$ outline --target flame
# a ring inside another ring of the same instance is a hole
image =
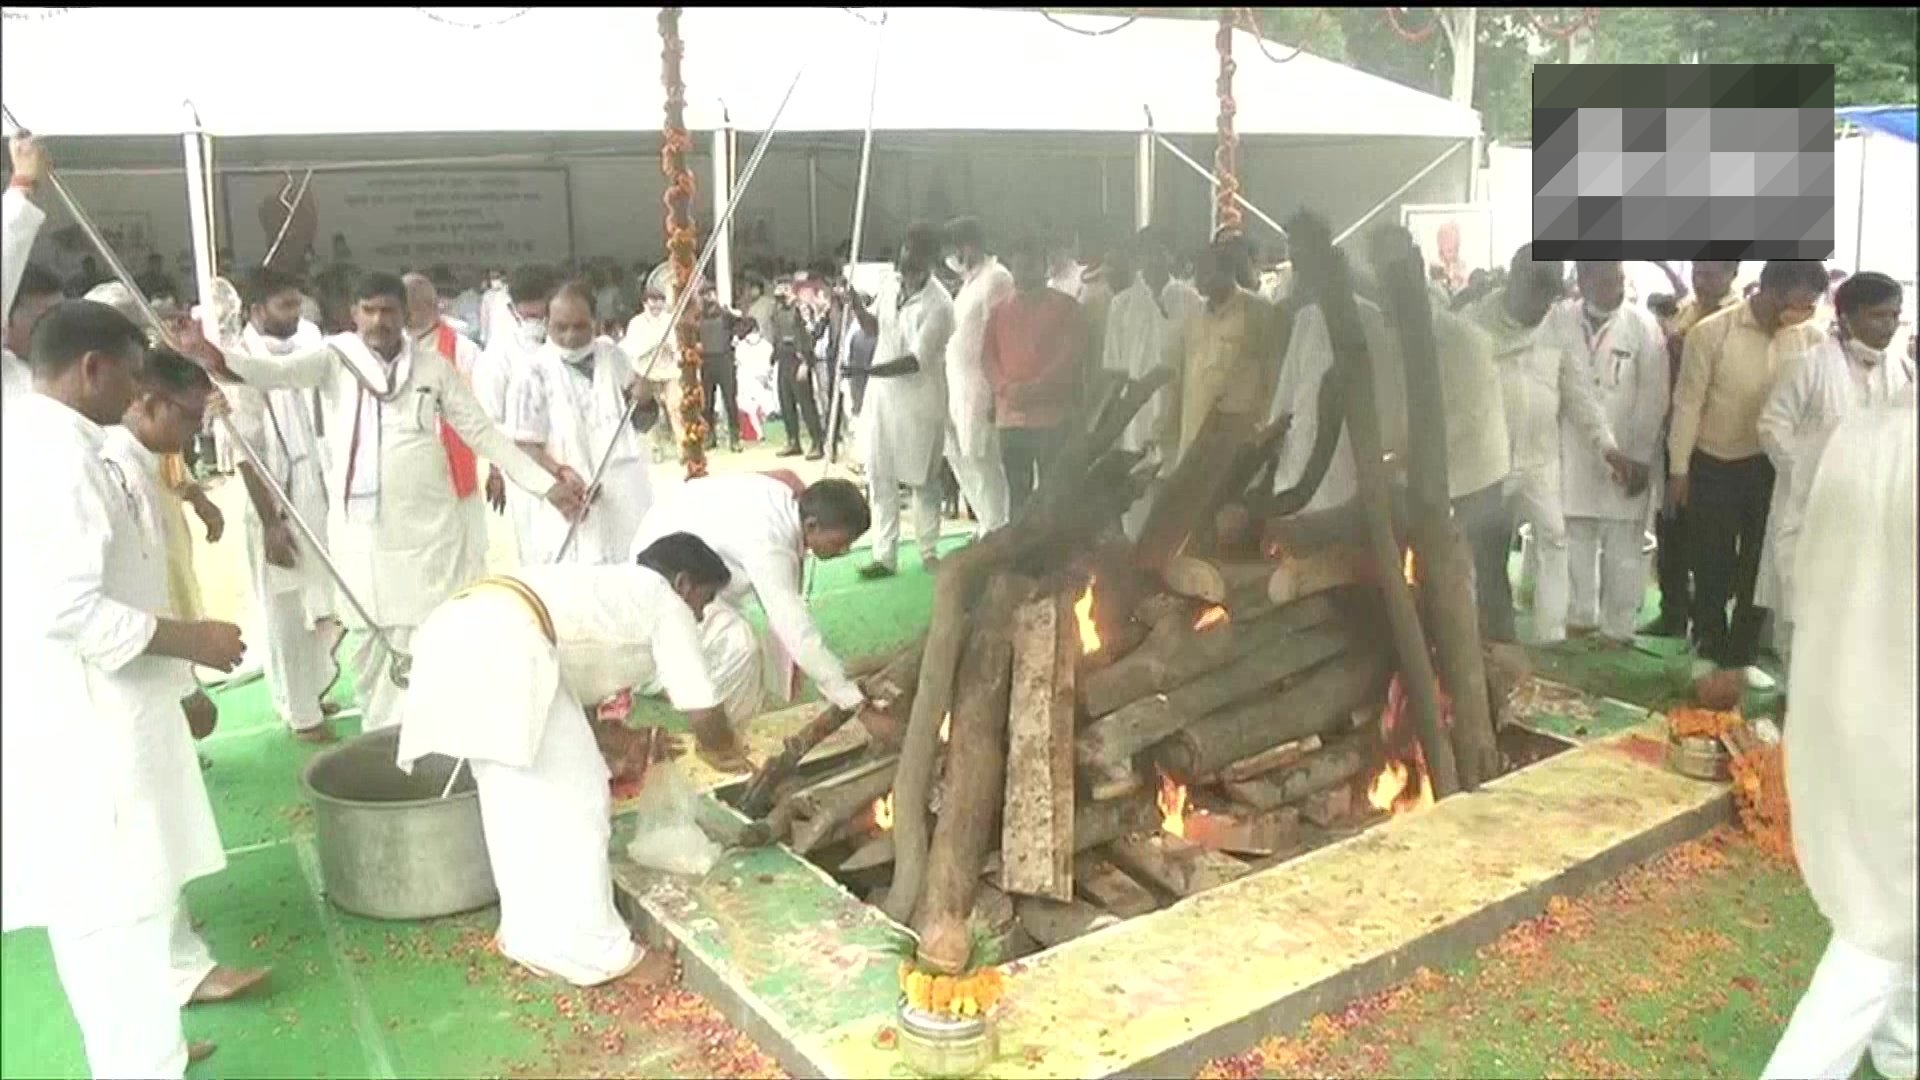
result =
[[[1188,801],[1188,788],[1161,772],[1159,792],[1157,798],[1158,805],[1163,814],[1162,831],[1174,836],[1184,837],[1186,830],[1186,809]]]
[[[1415,554],[1410,546],[1404,553],[1403,562],[1403,576],[1409,585],[1417,583]]]
[[[1215,626],[1229,621],[1229,613],[1223,606],[1215,605],[1200,613],[1194,624],[1194,630],[1203,631]]]
[[[1424,810],[1434,804],[1435,798],[1423,751],[1417,741],[1412,741],[1400,758],[1388,760],[1381,770],[1369,783],[1367,793],[1369,803],[1377,810],[1398,815]],[[1392,735],[1401,725],[1407,705],[1404,683],[1397,673],[1389,685],[1387,704],[1381,715],[1382,743],[1393,753],[1397,741]],[[1414,791],[1414,778],[1417,774],[1419,788]],[[1408,552],[1409,567],[1412,555]]]
[[[1074,608],[1083,655],[1089,655],[1101,649],[1102,642],[1092,616],[1093,600],[1093,581],[1089,580],[1087,587],[1080,599],[1075,603]]]
[[[951,715],[949,711],[943,718],[938,734],[939,742],[943,745],[947,744],[950,739]]]
[[[890,792],[873,803],[872,810],[874,823],[877,828],[884,832],[892,830],[894,823],[894,794]]]

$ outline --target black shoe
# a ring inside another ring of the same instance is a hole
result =
[[[729,451],[737,454],[742,452],[742,444],[740,438],[736,436],[729,440]]]
[[[812,462],[817,462],[823,460],[826,456],[823,450],[817,448],[810,451],[805,454],[805,460]]]
[[[776,457],[783,458],[801,457],[803,453],[802,448],[797,445],[789,445],[776,453]]]
[[[1684,639],[1688,637],[1689,627],[1685,618],[1673,618],[1664,615],[1638,629],[1637,633],[1643,636],[1665,638]]]

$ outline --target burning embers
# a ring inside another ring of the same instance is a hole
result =
[[[1073,606],[1073,612],[1077,625],[1082,655],[1092,655],[1102,649],[1102,640],[1093,615],[1095,581],[1090,579],[1083,593]]]
[[[1186,837],[1186,817],[1189,795],[1187,786],[1160,772],[1157,804],[1161,814],[1161,830],[1171,836]]]
[[[1387,702],[1380,719],[1381,745],[1386,748],[1387,759],[1381,769],[1368,784],[1367,795],[1370,804],[1377,810],[1397,815],[1419,811],[1434,806],[1435,798],[1423,751],[1406,724],[1406,697],[1401,677],[1397,673],[1389,685]],[[1409,569],[1412,555],[1408,552]]]

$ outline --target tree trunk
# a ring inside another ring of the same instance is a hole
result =
[[[1272,605],[1281,606],[1342,586],[1363,582],[1369,577],[1365,548],[1340,545],[1323,548],[1310,554],[1285,557],[1274,565],[1266,583],[1266,597]]]
[[[791,845],[795,851],[804,854],[816,849],[835,837],[838,830],[885,796],[893,787],[896,759],[889,757],[876,760],[825,783],[797,792],[791,799],[793,823],[791,834]]]
[[[1437,799],[1458,791],[1458,775],[1451,743],[1441,724],[1439,689],[1411,588],[1401,573],[1401,552],[1394,535],[1390,486],[1385,461],[1374,375],[1344,256],[1332,249],[1316,253],[1313,262],[1323,267],[1328,280],[1317,288],[1335,358],[1334,370],[1326,377],[1344,379],[1350,446],[1355,460],[1359,498],[1367,517],[1369,546],[1413,715]]]
[[[1224,623],[1196,631],[1190,605],[1184,605],[1162,617],[1139,648],[1084,681],[1083,699],[1089,715],[1099,717],[1156,692],[1163,691],[1225,664],[1233,657],[1234,626]]]
[[[1053,470],[1021,520],[984,538],[944,562],[937,571],[928,636],[906,733],[903,737],[896,793],[896,873],[883,910],[897,922],[909,922],[918,906],[925,882],[929,834],[926,802],[932,781],[939,729],[952,702],[955,677],[965,635],[965,613],[992,570],[1049,550],[1075,550],[1075,544],[1125,509],[1107,505],[1131,496],[1124,480],[1128,462],[1111,463],[1103,456],[1134,416],[1172,376],[1162,371],[1119,385],[1096,411],[1093,427],[1070,437],[1055,458]],[[1114,471],[1121,471],[1120,483],[1107,478]]]
[[[1425,277],[1419,259],[1401,259],[1387,267],[1385,288],[1402,347],[1408,399],[1426,404],[1408,410],[1409,440],[1408,505],[1412,543],[1417,556],[1428,629],[1453,712],[1450,734],[1460,785],[1469,791],[1498,774],[1498,756],[1489,709],[1478,616],[1472,588],[1470,553],[1451,514],[1445,404],[1438,352]]]
[[[1007,777],[1000,849],[1004,863],[1000,887],[1008,893],[1044,897],[1063,903],[1072,899],[1073,824],[1075,795],[1073,748],[1075,725],[1075,678],[1080,649],[1070,593],[1057,590],[1024,603],[1015,613],[1013,631],[1013,682],[1008,715]]]
[[[1178,781],[1188,782],[1269,747],[1314,735],[1326,735],[1346,728],[1353,708],[1380,695],[1388,675],[1388,665],[1381,651],[1370,645],[1345,646],[1342,642],[1342,654],[1318,667],[1276,696],[1219,711],[1193,722],[1154,749],[1154,764]]]
[[[1364,551],[1368,543],[1368,519],[1363,505],[1357,499],[1332,509],[1288,517],[1267,517],[1261,523],[1264,551],[1269,558],[1283,558],[1290,555],[1306,555],[1331,546],[1347,546]],[[1395,541],[1404,539],[1406,531],[1406,513],[1403,499],[1394,498],[1392,509]]]
[[[919,934],[919,960],[933,971],[956,974],[964,968],[970,947],[967,921],[1004,796],[1005,738],[1012,665],[1011,633],[1014,610],[1032,589],[1032,581],[1003,574],[992,579],[980,607],[971,620],[947,755],[944,803],[931,841],[924,897],[914,924]]]
[[[1272,575],[1273,565],[1262,561],[1222,562],[1189,555],[1181,555],[1169,560],[1162,573],[1167,588],[1176,594],[1218,605],[1226,604],[1230,596],[1242,590],[1265,583]]]
[[[1309,796],[1347,782],[1381,763],[1379,741],[1372,732],[1362,731],[1347,735],[1292,764],[1264,775],[1241,781],[1226,781],[1223,786],[1228,795],[1238,802],[1262,811],[1298,802]]]

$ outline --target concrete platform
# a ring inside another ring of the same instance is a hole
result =
[[[1492,784],[1156,912],[1006,966],[1008,985],[999,1025],[1001,1056],[985,1075],[1008,1078],[1189,1074],[1204,1062],[1402,980],[1416,968],[1457,958],[1543,910],[1553,896],[1578,891],[1726,820],[1731,807],[1727,786],[1687,780],[1663,768],[1664,733],[1659,719],[1608,702],[1607,722],[1582,724],[1597,736]],[[895,1074],[903,1064],[891,1046],[897,959],[886,951],[894,926],[819,870],[783,848],[731,852],[700,881],[655,873],[615,857],[615,881],[628,917],[655,939],[676,944],[691,988],[703,994],[796,1076],[873,1077]],[[760,737],[773,742],[812,713],[806,708],[763,720]],[[740,822],[731,810],[710,799],[702,811],[716,830]]]

